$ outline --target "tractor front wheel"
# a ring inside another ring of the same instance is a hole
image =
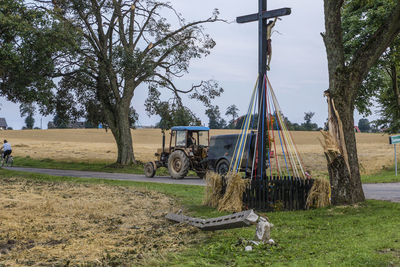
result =
[[[168,159],[168,169],[170,174],[173,179],[183,179],[187,174],[189,170],[190,164],[189,159],[183,151],[179,150],[172,152]]]
[[[147,178],[151,178],[154,177],[154,176],[156,172],[155,166],[154,166],[153,162],[149,162],[144,165],[144,171],[145,175]]]

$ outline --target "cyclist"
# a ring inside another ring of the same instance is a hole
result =
[[[6,139],[5,141],[4,139],[4,143],[1,150],[3,151],[3,160],[6,159],[7,156],[11,155],[12,151],[11,146]]]

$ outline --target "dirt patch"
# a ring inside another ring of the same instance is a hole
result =
[[[169,252],[182,250],[189,243],[202,238],[202,234],[195,234],[198,230],[190,227],[169,223],[164,219],[164,215],[175,207],[174,200],[160,193],[133,188],[99,185],[85,185],[66,183],[52,183],[12,178],[10,179],[0,179],[0,260],[1,264],[16,266],[20,265],[47,266],[70,264],[121,264],[125,263],[136,264],[144,262],[155,254],[159,256]]]

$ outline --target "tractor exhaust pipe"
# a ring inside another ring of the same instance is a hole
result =
[[[162,153],[166,152],[165,151],[165,131],[162,131],[163,136],[162,137]]]

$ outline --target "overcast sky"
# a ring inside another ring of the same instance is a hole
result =
[[[292,8],[292,14],[283,18],[276,24],[272,38],[273,55],[269,77],[284,114],[291,122],[303,122],[304,112],[316,112],[313,121],[322,127],[327,117],[327,108],[323,93],[328,87],[328,76],[326,54],[320,33],[324,31],[323,0],[268,0],[268,9],[287,7]],[[241,115],[245,113],[250,100],[250,95],[257,77],[258,65],[258,48],[257,23],[238,24],[234,23],[236,17],[258,12],[258,0],[235,1],[221,0],[171,0],[172,5],[189,21],[205,18],[211,15],[214,8],[218,8],[223,18],[233,23],[215,23],[206,25],[206,32],[210,34],[217,43],[210,56],[192,62],[189,73],[176,83],[183,89],[202,80],[214,79],[218,81],[225,91],[221,97],[215,100],[214,104],[218,104],[223,115],[229,105],[234,104],[239,108]],[[143,104],[147,96],[147,91],[145,86],[137,89],[132,104],[139,114],[139,124],[145,126],[155,124],[160,118],[147,116]],[[15,129],[21,129],[24,124],[24,119],[19,116],[18,106],[1,98],[2,106],[0,112],[0,117],[6,117],[8,124]],[[208,121],[203,108],[186,99],[185,104],[189,107],[202,119],[203,123],[207,125]],[[36,115],[34,125],[40,127],[41,115]],[[47,128],[47,123],[53,117],[43,117],[43,128]],[[356,113],[355,122],[360,118]]]

